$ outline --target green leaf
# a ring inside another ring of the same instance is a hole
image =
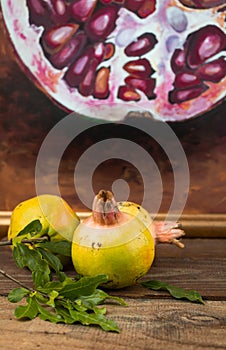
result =
[[[17,235],[17,236],[12,239],[12,244],[15,245],[18,243],[19,243],[24,239],[26,238],[29,239],[35,236],[40,236],[40,234],[42,230],[42,225],[40,221],[38,220],[34,220],[24,227]]]
[[[174,286],[164,282],[151,280],[149,281],[141,282],[141,286],[142,285],[147,288],[155,290],[167,290],[170,294],[172,296],[177,299],[186,299],[192,302],[196,302],[204,304],[204,302],[201,296],[197,291],[193,290],[186,290],[180,287]]]
[[[40,221],[41,220],[34,220],[31,222],[22,229],[22,230],[16,235],[19,236],[25,235],[29,233],[33,235],[40,233],[42,229],[42,225]]]
[[[120,305],[127,306],[126,302],[121,298],[116,296],[112,296],[102,290],[98,289],[96,289],[91,295],[85,296],[83,295],[78,299],[82,301],[80,302],[88,308],[91,308],[97,305],[103,304],[104,303],[106,299],[113,300],[119,303]]]
[[[64,287],[64,286],[63,282],[55,281],[50,281],[48,282],[43,286],[39,286],[38,285],[37,290],[40,292],[48,295],[52,290],[59,291]]]
[[[98,286],[107,282],[109,278],[105,275],[96,275],[98,276],[90,277],[83,277],[78,280],[68,284],[63,287],[59,294],[71,300],[75,300],[77,298],[81,296],[85,296],[93,294],[93,293],[97,287]]]
[[[48,242],[43,242],[38,244],[37,246],[41,247],[48,250],[54,254],[57,254],[65,256],[71,257],[71,242],[64,240],[66,241]]]
[[[18,243],[14,248],[13,253],[14,258],[17,264],[20,268],[28,267],[32,273],[33,280],[36,287],[41,286],[48,282],[50,279],[50,274],[51,272],[48,263],[44,260],[42,258],[41,254],[35,249],[30,249],[27,245],[22,243]]]
[[[80,312],[73,310],[69,310],[71,315],[74,319],[75,322],[79,322],[84,325],[99,325],[103,330],[108,331],[112,331],[119,332],[121,331],[117,323],[110,319],[107,319],[103,314],[99,313],[94,313]]]
[[[21,269],[27,265],[24,264],[24,260],[23,255],[20,249],[19,248],[19,244],[18,244],[14,247],[13,252],[13,256],[14,260],[19,268],[21,268]]]
[[[14,313],[16,317],[20,319],[23,318],[33,319],[37,316],[38,312],[37,302],[35,298],[33,297],[28,297],[27,300],[27,305],[25,306],[20,305],[15,309],[15,313]]]
[[[56,323],[63,322],[63,318],[59,315],[55,313],[49,311],[44,307],[37,303],[38,313],[39,318],[45,321],[49,321],[53,323]]]
[[[8,301],[12,303],[16,303],[20,301],[31,292],[27,289],[20,287],[22,288],[16,288],[10,291],[10,293],[8,295]]]
[[[49,252],[44,249],[40,248],[36,248],[41,254],[43,259],[46,260],[46,261],[51,268],[53,268],[58,274],[63,268],[63,266],[59,258],[50,252]]]
[[[44,286],[41,286],[37,287],[37,290],[43,293],[48,294],[53,290],[55,290],[59,292],[61,290],[66,286],[74,283],[78,281],[76,280],[75,282],[75,280],[71,278],[66,276],[66,277],[63,281],[59,281],[55,280],[56,281],[51,281],[47,282]]]
[[[71,324],[75,323],[75,320],[74,319],[70,314],[69,310],[64,306],[61,306],[63,305],[59,303],[61,302],[57,302],[55,308],[56,313],[61,316],[63,320],[62,322],[64,322],[66,324]]]
[[[55,299],[58,297],[59,293],[57,291],[53,290],[49,293],[48,297],[49,295],[49,299],[47,303],[45,304],[48,305],[54,308],[55,306]]]

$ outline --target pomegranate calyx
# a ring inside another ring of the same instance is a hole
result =
[[[118,208],[117,204],[111,191],[101,190],[100,190],[96,196],[95,196],[92,207],[92,212],[93,218],[95,222],[101,225],[113,225],[117,223],[121,213],[120,212]]]

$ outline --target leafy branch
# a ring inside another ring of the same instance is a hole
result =
[[[42,242],[42,228],[39,221],[35,220],[23,229],[11,242],[13,246],[13,257],[18,267],[22,268],[26,267],[31,271],[34,287],[30,288],[8,274],[4,271],[0,270],[3,275],[21,286],[12,290],[8,295],[8,300],[13,303],[19,302],[25,298],[27,304],[17,306],[14,313],[18,319],[32,319],[36,317],[55,323],[62,323],[69,324],[80,323],[84,325],[99,325],[103,330],[108,331],[121,332],[116,322],[106,317],[106,307],[102,306],[108,300],[112,300],[124,306],[126,305],[122,298],[111,296],[97,287],[109,281],[107,275],[98,275],[94,277],[69,278],[63,271],[63,265],[57,255],[70,256],[71,247],[71,243],[67,241],[52,242],[45,239]]]
[[[22,268],[26,267],[31,271],[34,287],[30,288],[0,269],[0,273],[19,285],[20,287],[13,289],[8,295],[8,300],[13,303],[19,302],[25,298],[27,304],[16,306],[14,314],[19,319],[33,319],[37,316],[43,320],[58,323],[72,324],[79,323],[83,325],[97,325],[106,331],[120,332],[120,329],[116,322],[106,317],[107,310],[105,306],[106,300],[112,300],[126,307],[126,304],[122,298],[110,295],[98,287],[108,282],[108,275],[99,275],[92,277],[80,277],[70,278],[65,273],[59,256],[71,257],[71,243],[67,241],[51,242],[42,230],[42,226],[38,219],[28,225],[14,238],[7,242],[13,246],[13,257],[18,267]],[[147,281],[139,283],[144,287],[155,290],[166,290],[176,299],[184,298],[192,302],[205,303],[197,291],[190,291],[159,281]]]
[[[46,285],[33,290],[24,287],[26,286],[13,289],[8,295],[8,300],[13,303],[17,303],[26,297],[26,306],[20,305],[15,308],[15,316],[19,319],[33,319],[37,316],[43,320],[54,323],[62,323],[69,324],[80,323],[84,325],[99,325],[104,331],[110,331],[121,332],[116,322],[106,317],[106,306],[98,307],[108,299],[116,300],[120,305],[126,305],[122,299],[117,297],[113,297],[97,288],[98,285],[107,282],[107,276],[103,275],[98,275],[98,276],[87,278],[88,277],[83,277],[76,281],[68,277],[62,282],[50,282]]]

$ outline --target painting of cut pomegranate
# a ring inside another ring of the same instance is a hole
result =
[[[113,121],[123,120],[129,112],[149,112],[156,120],[167,121],[182,121],[202,114],[215,106],[225,98],[226,84],[226,63],[225,0],[72,0],[1,0],[2,14],[8,36],[15,50],[16,56],[24,71],[36,85],[64,110],[97,119]]]

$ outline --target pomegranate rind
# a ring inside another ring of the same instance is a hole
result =
[[[169,103],[169,93],[174,87],[175,74],[170,64],[173,53],[167,50],[166,42],[169,37],[175,35],[175,31],[166,20],[166,10],[171,6],[175,6],[183,10],[188,20],[188,25],[185,31],[179,34],[179,45],[181,49],[189,34],[211,24],[216,26],[224,31],[224,22],[225,12],[213,8],[202,10],[193,10],[174,0],[167,0],[157,2],[155,11],[144,20],[125,8],[119,9],[116,27],[105,41],[110,40],[115,46],[115,53],[108,61],[102,62],[98,69],[102,67],[111,67],[109,82],[109,93],[107,98],[99,99],[92,96],[82,96],[77,89],[69,87],[63,78],[66,68],[61,70],[54,68],[45,56],[40,45],[40,38],[45,28],[41,26],[30,25],[28,9],[26,5],[26,0],[15,1],[9,0],[1,0],[4,23],[18,58],[25,72],[41,90],[62,108],[69,112],[75,112],[92,118],[113,121],[123,120],[130,111],[142,112],[149,111],[153,118],[164,121],[182,121],[202,114],[215,106],[225,98],[226,76],[218,82],[204,81],[208,88],[196,98],[179,103]],[[142,92],[139,101],[124,101],[118,98],[118,87],[124,85],[127,74],[122,67],[132,59],[124,54],[124,47],[120,47],[115,44],[116,34],[129,27],[134,28],[134,37],[130,40],[135,40],[145,32],[152,32],[156,37],[158,42],[153,49],[142,57],[148,59],[155,72],[156,86],[154,92],[157,97],[151,100]]]
[[[120,225],[96,225],[92,217],[87,219],[76,228],[73,236],[72,249],[72,259],[75,270],[80,274],[86,276],[94,276],[97,274],[104,274],[108,275],[109,282],[104,287],[117,289],[133,285],[142,277],[147,273],[151,266],[154,259],[155,251],[155,241],[152,235],[151,228],[151,219],[146,210],[134,203],[128,202],[120,202],[118,205],[119,211],[127,216],[129,220]]]

